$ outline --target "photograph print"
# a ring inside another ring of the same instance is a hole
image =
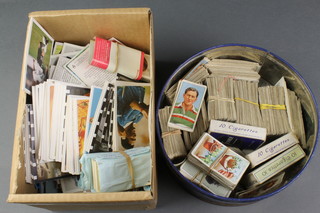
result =
[[[26,58],[26,62],[25,91],[29,94],[31,94],[31,90],[32,86],[36,85],[45,81],[48,77],[49,65],[50,61],[50,57],[53,45],[53,39],[40,25],[40,24],[33,19],[31,19],[31,26],[32,30],[29,36],[29,45]]]
[[[117,93],[116,110],[116,126],[117,130],[116,147],[116,151],[127,150],[136,147],[141,147],[148,146],[150,141],[149,130],[149,117],[150,95],[150,85],[146,84],[139,83],[132,83],[131,85],[117,86],[116,93]]]
[[[206,92],[207,86],[195,83],[185,80],[180,81],[171,112],[169,117],[168,126],[174,128],[179,129],[190,132],[193,132],[197,120],[200,112],[201,106]]]

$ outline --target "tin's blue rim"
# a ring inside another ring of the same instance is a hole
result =
[[[156,130],[158,139],[160,143],[161,150],[167,162],[166,162],[174,172],[176,176],[186,184],[189,184],[193,189],[202,194],[207,198],[222,202],[231,204],[234,203],[250,203],[258,201],[267,198],[276,194],[283,190],[287,187],[300,176],[303,171],[309,163],[317,147],[318,139],[320,134],[319,131],[320,127],[318,126],[317,135],[316,133],[315,143],[308,160],[299,172],[287,183],[283,186],[276,190],[270,193],[261,196],[250,198],[228,198],[219,196],[211,193],[194,184],[190,180],[186,179],[174,165],[167,155],[163,145],[162,139],[160,133],[160,129],[158,115],[161,103],[164,98],[164,93],[170,81],[177,73],[183,67],[195,58],[210,50],[224,47],[233,46],[240,46],[247,47],[260,50],[268,54],[270,54],[282,62],[297,74],[304,84],[310,93],[315,106],[319,125],[320,119],[318,106],[314,95],[310,88],[299,72],[285,60],[277,55],[263,48],[251,45],[243,44],[231,43],[229,44],[224,44],[211,47],[204,50],[194,55],[189,58],[178,67],[171,75],[162,89],[157,103],[156,110]]]

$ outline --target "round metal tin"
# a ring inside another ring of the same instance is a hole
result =
[[[287,187],[301,174],[310,161],[316,147],[319,135],[319,113],[315,98],[307,84],[297,70],[284,60],[275,54],[265,49],[251,45],[239,44],[224,44],[226,45],[213,46],[198,53],[188,59],[177,68],[169,78],[162,90],[159,97],[156,108],[156,127],[158,140],[160,143],[160,149],[169,168],[179,181],[190,193],[207,202],[222,205],[241,205],[255,202],[269,197],[281,191]],[[249,198],[229,198],[218,196],[207,191],[185,178],[179,171],[167,155],[165,150],[163,144],[159,122],[158,115],[159,110],[166,105],[164,92],[173,84],[182,78],[196,63],[200,61],[203,57],[214,58],[236,58],[258,62],[263,65],[263,72],[258,74],[260,74],[271,83],[275,83],[281,76],[285,76],[288,84],[300,99],[302,105],[308,148],[306,151],[307,156],[295,166],[296,169],[290,173],[286,179],[286,183],[279,188],[272,192],[261,196]]]

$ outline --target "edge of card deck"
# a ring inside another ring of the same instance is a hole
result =
[[[187,160],[181,165],[180,170],[181,174],[188,179],[194,183],[200,186],[214,194],[224,197],[229,197],[232,191],[232,190],[220,184],[211,177],[202,172],[201,171],[200,169],[195,166]]]

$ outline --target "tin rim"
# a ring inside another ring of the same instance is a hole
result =
[[[232,204],[238,204],[251,203],[265,199],[274,195],[278,193],[286,188],[294,181],[298,178],[309,163],[317,147],[318,140],[319,136],[319,131],[320,127],[318,125],[317,133],[315,136],[315,142],[313,148],[310,153],[307,161],[296,175],[284,185],[272,192],[260,196],[249,198],[232,198],[219,196],[212,193],[203,189],[186,178],[182,175],[169,158],[164,148],[163,142],[160,133],[160,128],[158,115],[161,104],[164,98],[164,93],[173,77],[185,66],[191,61],[195,58],[209,51],[214,49],[226,47],[235,46],[247,47],[260,50],[266,53],[271,55],[283,63],[291,69],[302,81],[304,85],[307,89],[312,98],[316,111],[317,119],[314,120],[320,123],[319,109],[315,97],[310,88],[299,72],[285,60],[277,55],[263,48],[251,45],[245,44],[241,44],[231,43],[229,44],[224,44],[210,47],[190,57],[185,61],[171,74],[166,83],[162,88],[157,102],[156,109],[156,132],[158,140],[160,144],[162,155],[165,157],[166,163],[174,174],[191,193],[195,193],[200,194],[200,199],[210,202],[217,201],[221,204],[221,203],[229,205]],[[191,189],[187,187],[191,187]]]

